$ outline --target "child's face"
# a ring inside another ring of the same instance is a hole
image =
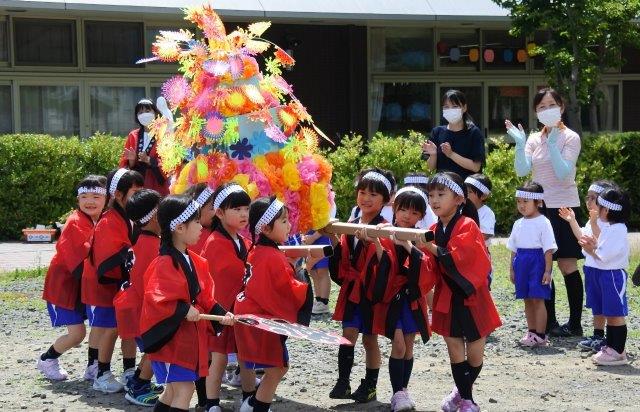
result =
[[[470,200],[474,206],[478,209],[483,206],[483,197],[478,196],[475,190],[474,190],[469,186],[467,186],[468,200]]]
[[[216,211],[216,215],[221,221],[224,225],[236,231],[239,231],[245,228],[248,224],[249,210],[249,206],[240,206],[240,207],[225,209],[219,209]]]
[[[213,218],[215,215],[212,205],[212,201],[210,200],[203,205],[200,211],[200,222],[203,227],[210,228],[212,223]]]
[[[263,230],[264,235],[273,241],[278,244],[282,244],[288,239],[291,229],[291,225],[288,219],[288,213],[286,209],[285,209],[281,216],[276,219],[273,224],[273,227],[265,226]]]
[[[585,198],[586,205],[588,210],[593,210],[598,208],[597,203],[596,203],[598,195],[597,193],[592,191],[588,191],[587,195]]]
[[[95,221],[99,217],[103,210],[105,206],[106,200],[106,196],[94,193],[83,193],[78,196],[78,206],[80,210],[84,213],[88,215]]]
[[[362,211],[362,215],[377,215],[382,209],[384,205],[384,197],[379,193],[371,191],[367,189],[358,190],[357,197],[357,205],[360,209]]]
[[[445,217],[453,215],[464,200],[461,196],[455,194],[454,192],[447,188],[437,188],[428,192],[429,204],[432,210],[437,217]]]
[[[115,195],[115,199],[119,202],[121,207],[124,208],[126,204],[133,195],[135,193],[143,188],[142,186],[136,186],[134,185],[128,190],[126,194],[123,195],[121,191],[116,191]]]
[[[398,208],[395,212],[395,221],[397,226],[405,228],[415,228],[417,223],[425,216],[418,211],[412,208]]]
[[[186,223],[180,224],[176,229],[175,233],[182,239],[187,246],[196,244],[199,240],[202,228],[202,226],[198,219],[194,219]]]
[[[518,198],[516,199],[518,212],[524,217],[531,217],[538,216],[539,212],[538,208],[541,202],[537,200]]]

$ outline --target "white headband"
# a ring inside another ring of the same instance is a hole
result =
[[[396,192],[396,198],[401,194],[407,192],[413,192],[419,194],[423,199],[425,201],[425,205],[428,205],[428,199],[425,193],[420,189],[413,186],[407,186],[400,189]]]
[[[106,189],[102,187],[90,187],[83,186],[79,187],[77,192],[78,196],[82,194],[91,193],[102,195],[106,195],[107,193]]]
[[[544,198],[544,194],[542,193],[534,192],[530,192],[526,191],[516,190],[516,195],[515,193],[516,198],[528,199],[533,200],[543,200]]]
[[[615,203],[609,201],[603,198],[601,197],[603,196],[598,196],[597,201],[599,205],[613,211],[621,211],[622,209],[622,205]]]
[[[115,173],[112,178],[109,188],[109,192],[111,196],[114,196],[117,189],[117,188],[119,181],[125,173],[127,173],[128,169],[123,168],[119,168]]]
[[[158,209],[157,207],[152,210],[146,215],[139,219],[139,223],[143,225],[146,225],[158,211]]]
[[[464,197],[464,192],[462,188],[455,182],[451,179],[445,175],[439,175],[441,176],[436,176],[433,180],[434,183],[441,184],[445,186],[451,190],[458,195]]]
[[[177,217],[170,222],[170,231],[174,231],[178,225],[185,222],[200,208],[200,204],[192,200],[185,210]]]
[[[148,104],[153,105],[153,102],[151,100],[147,99],[142,99],[137,103],[140,104]]]
[[[465,183],[473,186],[480,190],[484,195],[487,195],[491,193],[490,189],[477,179],[471,177],[467,177],[464,182]]]
[[[220,206],[231,193],[240,192],[245,192],[241,186],[237,184],[232,184],[223,189],[215,198],[213,204],[213,210],[217,210]]]
[[[362,178],[363,180],[365,179],[369,179],[378,181],[384,184],[384,185],[387,189],[389,194],[393,193],[392,192],[392,185],[390,181],[382,174],[374,171],[370,171],[365,174]]]
[[[605,191],[605,187],[595,184],[591,184],[588,189],[588,191],[594,192],[598,194],[600,194]]]
[[[195,201],[200,205],[204,205],[209,199],[213,193],[213,191],[207,186],[200,194]]]
[[[269,206],[262,216],[260,218],[256,224],[255,229],[255,235],[257,236],[261,233],[264,226],[271,222],[284,206],[284,204],[276,198]]]
[[[404,183],[405,185],[410,184],[428,184],[428,177],[424,176],[406,176],[404,179]]]

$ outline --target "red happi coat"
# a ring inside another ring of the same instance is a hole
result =
[[[197,243],[193,245],[188,247],[188,249],[193,251],[203,256],[203,251],[208,239],[212,232],[210,229],[203,227],[198,241]]]
[[[143,276],[153,260],[158,257],[160,244],[160,239],[158,235],[152,232],[143,230],[140,234],[133,248],[135,259],[133,266],[130,272],[129,286],[124,289],[119,291],[114,300],[115,309],[118,328],[118,335],[123,339],[132,339],[140,336],[139,325],[140,315],[146,282]]]
[[[63,230],[56,244],[56,252],[46,273],[42,298],[53,305],[70,310],[76,310],[84,312],[80,294],[81,281],[84,263],[89,251],[89,241],[94,228],[94,224],[91,217],[78,209],[68,217]]]
[[[294,270],[276,244],[262,238],[249,255],[248,260],[252,267],[252,273],[246,284],[244,292],[238,295],[234,307],[236,315],[253,314],[267,318],[277,318],[286,320],[290,322],[299,322],[299,318],[302,313],[311,307],[313,297],[311,287],[306,283],[295,279]],[[239,358],[245,361],[281,367],[289,365],[283,356],[285,337],[237,323],[234,328]]]
[[[469,310],[481,337],[485,337],[502,324],[488,288],[487,274],[491,268],[491,262],[486,250],[483,236],[475,222],[468,217],[456,215],[446,228],[444,241],[447,244],[439,244],[439,235],[442,231],[441,223],[437,223],[430,228],[436,232],[436,244],[438,248],[438,257],[426,253],[428,267],[434,269],[437,277],[434,294],[432,320],[432,330],[443,336],[450,336],[452,299],[453,295],[452,290],[447,282],[453,282],[457,287],[465,292],[464,304]]]
[[[383,250],[382,258],[378,261],[375,249],[369,253],[367,259],[366,270],[376,272],[373,300],[374,304],[374,315],[373,334],[384,335],[390,339],[394,338],[397,322],[402,312],[402,306],[404,299],[408,302],[410,310],[417,325],[424,343],[428,342],[430,335],[430,330],[426,297],[427,293],[432,290],[436,282],[436,277],[433,265],[424,252],[414,246],[409,254],[402,246],[398,246],[388,239],[381,239]]]
[[[131,250],[131,224],[123,210],[116,203],[112,208],[106,211],[96,226],[90,244],[91,244],[89,254],[85,262],[82,278],[82,302],[90,306],[112,307],[114,298],[121,284],[129,280],[129,272],[133,259],[133,254]]]
[[[157,152],[157,143],[153,137],[145,150],[150,159],[150,163],[148,164],[138,161],[136,155],[136,161],[131,168],[123,152],[120,159],[119,167],[124,168],[130,168],[141,173],[144,179],[144,187],[158,191],[162,197],[169,194],[169,183],[167,178],[161,168],[161,161]],[[125,149],[135,150],[138,154],[143,152],[144,139],[139,137],[143,128],[130,131],[124,146]]]
[[[373,287],[375,283],[375,270],[368,274],[364,271],[367,258],[371,252],[375,253],[375,245],[361,241],[355,242],[356,238],[352,235],[342,235],[339,244],[335,247],[333,255],[330,259],[330,277],[340,288],[334,313],[332,319],[339,321],[352,321],[354,309],[358,306],[364,323],[370,328],[373,323],[373,309],[371,301],[373,297]],[[386,222],[382,217],[379,215],[368,224],[373,225]]]
[[[250,243],[239,235],[240,249],[224,228],[220,227],[213,231],[207,240],[201,254],[209,262],[209,272],[216,286],[215,291],[215,299],[222,307],[232,312],[236,297],[243,289],[245,275],[249,272],[246,260]],[[210,351],[218,353],[236,353],[235,335],[232,327],[226,327],[219,336],[210,336],[209,343]]]
[[[159,255],[150,265],[145,274],[146,283],[140,320],[140,330],[145,350],[150,360],[174,364],[195,371],[198,376],[207,376],[209,358],[208,339],[213,330],[220,331],[221,327],[220,323],[201,320],[195,322],[187,321],[186,316],[192,304],[200,313],[223,315],[227,312],[214,299],[214,284],[209,274],[207,260],[192,251],[187,251],[191,264],[189,265],[182,253],[171,247],[162,247]]]

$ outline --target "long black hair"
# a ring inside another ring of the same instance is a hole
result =
[[[144,126],[140,123],[138,119],[138,115],[141,109],[149,109],[153,111],[156,117],[161,116],[161,113],[155,104],[151,99],[144,98],[139,101],[136,105],[134,111],[134,120],[137,125],[144,131]]]
[[[244,191],[235,191],[231,193],[223,200],[219,206],[219,209],[224,210],[250,206],[251,202],[250,196]],[[228,182],[218,187],[211,197],[212,206],[213,208],[213,203],[218,195],[225,189],[230,186],[237,185],[236,183]],[[214,216],[212,221],[211,230],[215,230],[223,225],[218,216]]]
[[[436,174],[430,179],[427,190],[430,192],[436,190],[444,190],[446,189],[451,191],[451,189],[441,183],[438,182],[438,178],[450,179],[462,189],[464,196],[464,202],[460,205],[459,212],[463,215],[472,219],[479,225],[479,219],[477,211],[474,205],[468,199],[468,192],[463,180],[457,173],[451,172],[441,172]]]
[[[463,129],[466,130],[474,126],[473,118],[469,113],[469,108],[467,104],[467,100],[465,95],[462,91],[454,89],[450,89],[445,92],[442,99],[442,106],[448,101],[454,105],[461,108],[465,105],[467,105],[467,109],[462,115],[463,125]]]
[[[121,177],[118,182],[116,187],[116,191],[121,193],[125,196],[132,187],[137,186],[142,187],[144,184],[144,179],[142,175],[138,172],[134,170],[127,170]],[[119,169],[115,169],[108,174],[106,186],[107,190],[107,202],[111,202],[109,206],[113,206],[113,200],[109,188],[111,187],[111,183],[115,175]]]
[[[260,219],[267,210],[271,204],[276,199],[275,195],[270,197],[263,197],[255,200],[250,204],[249,215],[249,228],[252,239],[252,249],[255,245],[256,241],[256,225]],[[277,214],[265,225],[272,229],[276,220],[282,216],[287,208],[284,205]]]

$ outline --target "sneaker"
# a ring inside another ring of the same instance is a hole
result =
[[[227,375],[227,383],[232,386],[237,387],[241,387],[241,378],[238,367],[234,369],[230,375],[231,376]]]
[[[606,339],[604,338],[598,338],[593,341],[591,349],[593,353],[598,353],[602,348],[602,347],[606,346]]]
[[[94,360],[94,363],[86,367],[84,374],[83,379],[87,381],[91,381],[95,380],[96,377],[98,372],[98,362]]]
[[[351,399],[351,390],[349,382],[346,380],[338,379],[338,380],[328,396],[332,399]]]
[[[581,326],[577,328],[573,328],[567,323],[560,326],[555,327],[548,332],[549,335],[557,337],[566,337],[579,336],[583,336],[583,330]]]
[[[361,383],[359,387],[351,395],[351,399],[352,399],[359,403],[367,403],[371,401],[376,400],[377,395],[376,386],[370,382],[366,379],[361,379]]]
[[[462,400],[459,411],[462,412],[479,412],[480,410],[479,406],[472,401],[466,399],[462,399]]]
[[[222,412],[222,410],[220,406],[212,406],[205,412]]]
[[[254,408],[249,404],[249,400],[253,397],[249,397],[243,401],[240,407],[239,412],[252,412]],[[269,412],[271,412],[271,409],[269,409]]]
[[[412,408],[415,408],[416,406],[416,404],[414,400],[409,393],[407,388],[404,388],[403,390],[405,393],[408,399],[412,406]]]
[[[590,336],[592,337],[586,337],[577,344],[578,348],[584,351],[592,351],[592,346],[594,342],[594,340],[599,339],[595,336]]]
[[[619,353],[613,349],[607,346],[603,346],[601,350],[597,354],[592,357],[593,362],[598,365],[605,366],[615,366],[624,365],[628,364],[628,360],[625,352]]]
[[[124,389],[124,385],[119,381],[115,377],[111,371],[107,371],[102,376],[95,378],[93,385],[93,389],[107,394],[120,392]]]
[[[454,387],[452,391],[442,400],[441,405],[441,410],[444,412],[456,412],[461,407],[462,399],[457,388],[458,387]]]
[[[131,387],[126,391],[125,398],[126,400],[135,405],[147,407],[155,406],[158,400],[159,396],[158,394],[153,392],[150,384],[146,384],[138,388]]]
[[[42,360],[39,356],[37,362],[37,367],[46,378],[53,380],[59,381],[68,379],[68,374],[66,370],[60,366],[58,359],[52,359]]]
[[[163,385],[159,385],[153,382],[150,383],[152,393],[153,392],[159,395],[163,393],[165,388]]]
[[[412,410],[413,406],[410,401],[407,395],[404,391],[397,391],[391,399],[391,408],[393,412],[406,411]]]
[[[125,389],[126,390],[127,390],[131,380],[135,374],[135,368],[130,368],[126,370],[125,370],[122,375],[120,379],[120,382],[124,385]]]
[[[543,338],[542,338],[538,335],[534,333],[531,333],[534,344],[533,346],[538,347],[544,347],[549,346],[549,341],[547,337]]]
[[[322,302],[316,300],[313,304],[312,310],[312,314],[316,315],[325,314],[329,313],[329,306],[326,304]]]
[[[538,336],[533,333],[528,331],[527,332],[520,340],[519,343],[521,346],[530,347],[536,346],[536,342],[534,338]]]

